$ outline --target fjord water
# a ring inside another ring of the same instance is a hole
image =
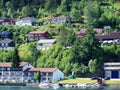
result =
[[[56,90],[54,89],[42,89],[38,87],[26,87],[28,86],[25,87],[21,87],[23,86],[19,87],[15,86],[17,87],[14,86],[0,86],[0,90]],[[81,88],[66,88],[56,89],[59,90],[120,90],[120,87],[105,87],[103,88],[89,88],[85,89]]]

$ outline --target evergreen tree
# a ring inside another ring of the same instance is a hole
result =
[[[15,47],[14,52],[12,59],[12,67],[17,68],[19,67],[20,62],[20,58],[18,53],[18,49],[16,48]]]

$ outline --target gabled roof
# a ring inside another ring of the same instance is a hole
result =
[[[21,18],[21,20],[30,20],[34,18],[35,19],[34,17],[24,17],[26,18]]]
[[[32,68],[28,70],[31,72],[54,72],[58,69],[56,68]]]
[[[13,33],[11,32],[3,31],[5,32],[0,32],[0,35],[8,35]]]
[[[12,67],[12,63],[10,62],[0,62],[0,67]],[[22,67],[26,65],[27,64],[29,63],[27,62],[21,62],[19,66]]]
[[[47,31],[32,31],[28,34],[43,34],[47,32],[48,33]]]
[[[41,39],[37,42],[40,43],[49,43],[54,44],[56,41],[56,39]]]
[[[21,62],[19,66],[22,67],[26,65],[26,64],[30,64],[27,62]]]
[[[120,39],[120,31],[118,32],[114,32],[107,34],[97,35],[96,38],[98,38],[100,40],[109,40],[116,39]]]

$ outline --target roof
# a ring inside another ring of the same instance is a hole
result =
[[[54,17],[49,18],[51,19],[65,19],[70,17],[67,16],[56,16]]]
[[[32,31],[28,34],[43,34],[47,32],[48,31]]]
[[[13,33],[11,32],[3,31],[5,32],[1,32],[0,35],[8,35]]]
[[[5,39],[0,41],[0,43],[9,43],[13,41],[13,40],[7,38]]]
[[[95,36],[100,40],[105,40],[116,39],[120,39],[120,32],[111,32],[113,33],[99,35]]]
[[[57,68],[32,68],[28,70],[31,72],[39,72],[37,71],[44,72],[53,72],[57,70]]]
[[[29,20],[33,18],[36,19],[33,17],[27,17],[25,18],[21,18],[21,20]]]
[[[87,32],[86,33],[87,29],[84,28],[82,29],[75,34],[79,35],[82,34],[86,34]],[[103,32],[103,30],[99,28],[95,28],[94,31],[98,34],[102,34]]]
[[[5,62],[1,62],[0,65],[0,67],[11,67],[11,63]]]
[[[10,62],[0,62],[0,67],[12,67],[12,63]],[[19,66],[22,67],[26,65],[27,64],[29,63],[27,62],[21,62]]]
[[[41,39],[37,42],[40,43],[50,43],[54,44],[56,41],[56,39]]]
[[[26,65],[27,64],[29,63],[27,62],[21,62],[19,66],[21,67]]]

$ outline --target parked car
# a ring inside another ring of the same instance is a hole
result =
[[[96,77],[92,77],[91,80],[96,80],[98,78]]]
[[[110,80],[110,77],[105,77],[104,80]]]

